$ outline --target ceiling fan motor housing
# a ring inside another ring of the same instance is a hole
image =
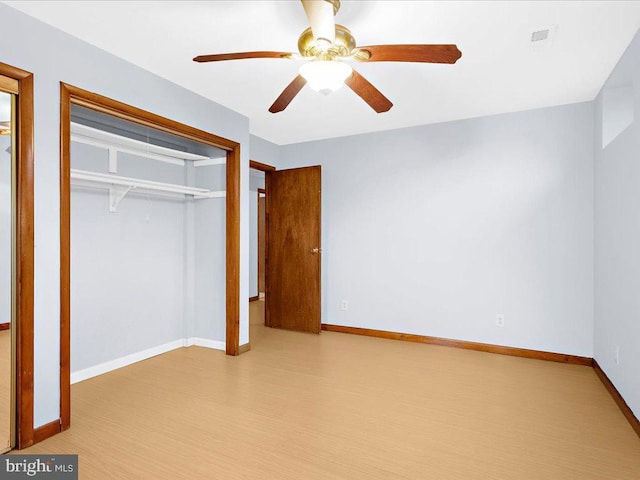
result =
[[[325,60],[335,59],[337,57],[350,57],[356,47],[356,41],[349,29],[341,25],[336,24],[335,29],[335,41],[331,44],[323,44],[315,40],[311,28],[304,30],[300,36],[298,42],[298,49],[301,55],[305,57],[314,57]]]

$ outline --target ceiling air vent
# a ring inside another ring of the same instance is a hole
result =
[[[548,39],[549,37],[549,29],[542,29],[544,30],[540,30],[532,32],[531,37],[531,43],[535,42],[544,41]]]
[[[555,24],[551,26],[546,26],[533,29],[530,34],[530,46],[534,49],[546,49],[552,46],[557,27]]]

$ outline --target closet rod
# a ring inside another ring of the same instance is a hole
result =
[[[107,174],[93,172],[75,169],[71,169],[71,179],[100,185],[111,186],[115,185],[155,191],[192,195],[196,198],[218,198],[227,196],[225,191],[215,191],[199,188],[153,181]]]

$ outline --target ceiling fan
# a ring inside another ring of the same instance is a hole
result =
[[[301,0],[310,25],[300,36],[298,42],[299,54],[288,52],[260,51],[205,55],[197,56],[193,60],[199,63],[231,60],[259,58],[290,59],[301,58],[310,60],[300,68],[299,73],[280,95],[269,109],[270,113],[276,113],[284,110],[307,83],[315,90],[325,94],[335,91],[344,83],[378,113],[387,112],[393,105],[380,91],[348,64],[344,60],[355,60],[361,62],[410,62],[454,64],[462,55],[456,45],[446,44],[437,45],[415,44],[393,45],[381,45],[357,47],[355,39],[349,30],[341,25],[335,24],[334,17],[340,7],[340,0]]]

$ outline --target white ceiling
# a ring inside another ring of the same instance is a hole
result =
[[[297,38],[308,25],[300,1],[46,1],[5,1],[9,5],[245,115],[250,118],[252,133],[278,144],[285,144],[592,100],[640,26],[640,1],[507,1],[344,1],[335,20],[351,29],[359,45],[414,43],[456,43],[464,54],[456,65],[384,63],[359,64],[355,67],[395,104],[388,113],[377,114],[346,87],[326,97],[306,87],[281,114],[270,114],[267,109],[296,74],[302,61],[259,59],[200,64],[192,62],[194,55],[259,50],[297,51]],[[551,48],[531,48],[530,32],[552,24],[558,26]]]

